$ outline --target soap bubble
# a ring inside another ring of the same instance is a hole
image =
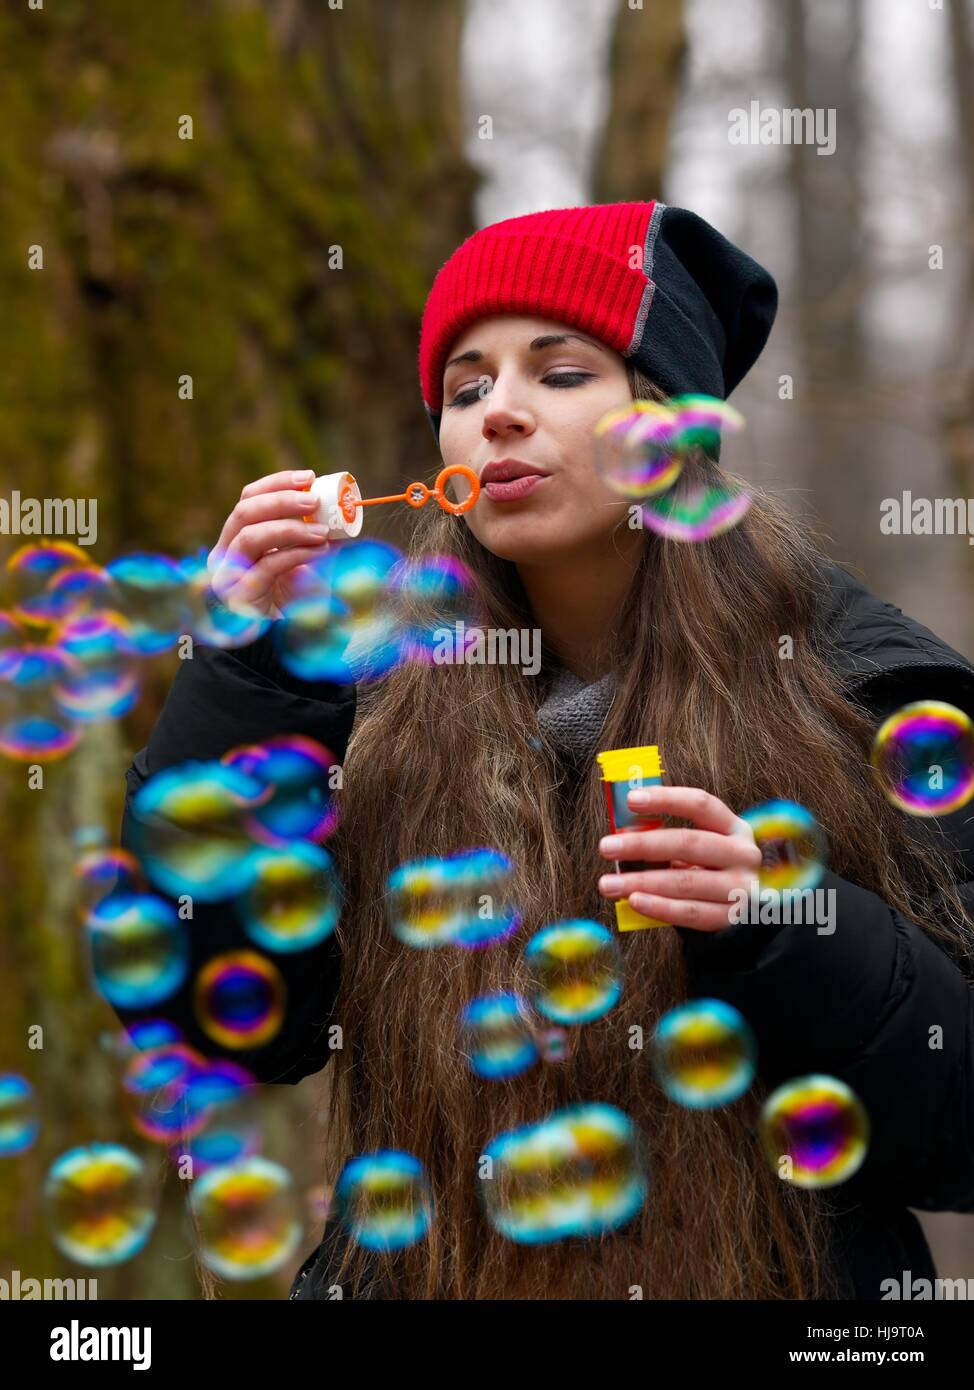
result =
[[[21,547],[7,560],[6,565],[13,600],[11,606],[14,616],[22,622],[34,627],[45,627],[57,621],[58,605],[51,598],[51,585],[60,576],[74,569],[88,566],[88,558],[78,546],[63,540],[38,544],[28,544]]]
[[[184,1155],[190,1157],[197,1173],[250,1156],[260,1149],[263,1137],[257,1102],[259,1087],[252,1074],[235,1062],[222,1059],[200,1065],[187,1080],[185,1099],[191,1113],[200,1116],[201,1122],[171,1156],[180,1162]]]
[[[130,1009],[150,1007],[169,997],[180,987],[188,973],[190,956],[187,930],[176,909],[169,901],[153,893],[112,893],[98,902],[86,918],[95,984],[100,993],[114,1005]]]
[[[336,1185],[335,1196],[342,1222],[354,1240],[364,1248],[376,1250],[397,1250],[413,1244],[427,1235],[433,1219],[433,1201],[424,1167],[418,1158],[408,1153],[384,1149],[373,1154],[354,1157],[344,1166]]]
[[[772,800],[742,811],[741,818],[750,824],[757,845],[762,851],[762,864],[757,874],[760,885],[777,891],[814,889],[819,883],[826,868],[827,842],[823,830],[811,812],[796,802],[784,800]]]
[[[455,871],[447,859],[430,857],[398,865],[388,876],[384,901],[390,928],[394,935],[406,944],[422,948],[430,948],[452,943],[455,939],[463,920],[457,897]]]
[[[876,732],[870,760],[891,803],[911,815],[927,817],[946,815],[966,805],[974,795],[974,725],[966,713],[953,705],[938,700],[922,700],[905,705],[887,718]]]
[[[0,678],[0,754],[19,761],[34,762],[53,761],[64,757],[77,747],[81,734],[77,724],[60,708],[56,695],[57,687],[79,670],[65,654],[52,647],[32,647],[19,650],[16,663],[9,666],[6,675]]]
[[[182,558],[179,565],[186,586],[184,595],[187,633],[203,645],[223,649],[232,649],[248,645],[262,636],[271,623],[271,618],[256,609],[240,612],[241,605],[231,608],[212,590],[211,581],[219,565],[236,567],[239,577],[249,565],[234,552],[215,549],[212,565],[209,561],[209,552],[202,548],[193,554]]]
[[[393,576],[404,557],[396,547],[372,539],[338,543],[310,562],[303,593],[285,607],[284,620],[274,631],[280,662],[293,674],[305,680],[326,680],[340,683],[371,682],[384,675],[402,660],[404,635],[393,590]]]
[[[477,1074],[489,1079],[501,1079],[519,1074],[536,1063],[538,1055],[526,1001],[514,992],[481,996],[472,1000],[462,1010],[460,1020],[460,1044],[472,1070]]]
[[[216,955],[201,969],[196,977],[194,999],[197,1016],[204,1031],[221,1046],[238,1049],[263,1046],[278,1033],[283,1023],[286,997],[285,982],[274,965],[256,951],[240,950]]]
[[[725,401],[708,395],[687,394],[674,397],[668,403],[679,421],[679,448],[685,451],[695,448],[699,448],[710,454],[715,452],[720,441],[722,431],[737,432],[744,428],[745,422],[743,415]]]
[[[195,1049],[177,1042],[157,1046],[137,1053],[129,1059],[122,1077],[122,1091],[134,1128],[144,1138],[157,1143],[168,1143],[182,1134],[188,1135],[203,1127],[205,1117],[201,1109],[192,1107],[188,1093],[190,1082],[205,1065],[205,1057]]]
[[[514,866],[506,856],[486,847],[477,847],[446,856],[418,859],[397,866],[387,878],[385,900],[387,919],[394,935],[407,944],[423,948],[456,945],[471,949],[486,947],[510,936],[520,926],[520,915],[509,894]]]
[[[869,1139],[869,1120],[863,1105],[852,1089],[834,1077],[816,1074],[792,1080],[776,1089],[767,1099],[762,1111],[760,1126],[762,1144],[770,1161],[781,1176],[804,1188],[823,1188],[837,1185],[849,1179],[865,1160]],[[788,1160],[788,1170],[783,1170],[783,1160]]]
[[[317,841],[331,835],[339,823],[340,807],[331,784],[334,768],[341,769],[338,761],[323,744],[307,736],[293,734],[273,736],[260,743],[240,746],[223,755],[221,762],[236,769],[266,788],[267,792],[245,816],[245,825],[252,836],[266,845],[279,846],[297,839]]]
[[[111,561],[106,568],[115,586],[115,608],[128,620],[133,648],[143,656],[151,656],[171,649],[187,629],[187,582],[178,563],[166,555],[138,552],[121,556]]]
[[[342,891],[332,856],[320,846],[298,840],[285,848],[260,850],[255,858],[252,882],[236,902],[246,933],[255,944],[269,951],[296,952],[309,949],[331,934],[338,922],[342,904]]]
[[[105,1267],[123,1263],[141,1251],[147,1243],[156,1222],[156,1187],[142,1160],[129,1150],[113,1143],[95,1143],[66,1151],[50,1166],[44,1186],[44,1200],[54,1243],[63,1254],[84,1266]]]
[[[489,1166],[480,1188],[488,1221],[503,1235],[518,1243],[542,1244],[570,1237],[599,1236],[625,1225],[643,1207],[648,1185],[641,1142],[632,1121],[621,1111],[604,1103],[590,1102],[562,1108],[543,1121],[500,1134],[488,1144],[483,1154]]]
[[[0,1073],[0,1158],[14,1156],[24,1152],[32,1146],[39,1132],[39,1121],[36,1111],[36,1097],[32,1086],[24,1077],[13,1073]]]
[[[434,664],[446,641],[452,657],[457,632],[477,621],[474,599],[476,582],[470,569],[458,558],[448,555],[429,555],[400,566],[391,578],[393,596],[398,608],[403,631],[403,653],[406,659]]]
[[[98,613],[71,618],[57,631],[57,647],[72,660],[55,682],[55,697],[60,708],[69,718],[85,722],[118,718],[134,706],[140,690],[138,658],[132,643],[128,624],[116,613]]]
[[[675,487],[660,496],[651,498],[641,505],[643,524],[654,533],[666,539],[688,542],[698,542],[708,540],[727,531],[739,523],[750,507],[752,497],[741,487],[681,481]]]
[[[148,778],[130,801],[133,838],[143,867],[155,885],[174,898],[186,893],[202,901],[215,901],[241,892],[251,880],[255,847],[249,829],[249,816],[273,794],[266,783],[225,763],[196,761],[163,769]]]
[[[276,1271],[290,1259],[302,1239],[302,1225],[292,1179],[286,1168],[261,1156],[252,1155],[212,1168],[194,1181],[189,1198],[189,1208],[198,1226],[201,1260],[220,1277],[235,1281],[261,1278]]]
[[[52,623],[60,624],[78,617],[99,613],[114,613],[113,606],[117,598],[117,590],[107,570],[101,566],[89,563],[80,566],[63,568],[48,581],[46,608]]]
[[[488,847],[477,847],[452,854],[447,860],[457,902],[458,922],[453,940],[458,946],[475,949],[494,944],[512,935],[521,926],[521,915],[510,895],[514,866],[508,857]]]
[[[539,1013],[559,1024],[578,1024],[590,1022],[605,1015],[616,1005],[622,993],[623,971],[621,952],[613,934],[597,922],[584,919],[570,919],[547,926],[530,938],[525,948],[524,957],[532,976],[532,1001]]]
[[[695,999],[668,1011],[661,1018],[654,1034],[651,1055],[654,1072],[661,1087],[671,1100],[690,1108],[708,1108],[725,1105],[739,1098],[751,1086],[756,1070],[757,1048],[752,1031],[741,1014],[727,1003],[714,999]]]
[[[643,499],[667,490],[677,481],[684,466],[684,456],[676,449],[680,426],[672,413],[660,403],[640,400],[610,411],[595,426],[596,463],[604,479],[613,490],[628,498]]]
[[[138,860],[129,852],[119,848],[108,849],[96,848],[83,855],[74,866],[78,913],[85,920],[99,902],[113,892],[128,894],[144,892],[146,887]]]

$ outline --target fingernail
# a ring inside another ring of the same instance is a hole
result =
[[[313,539],[327,539],[329,533],[327,528],[315,525],[308,525],[307,530],[308,536]]]
[[[306,483],[313,479],[315,475],[312,469],[294,471],[292,478],[294,483]]]
[[[629,793],[629,799],[639,801],[647,801],[651,799],[654,789],[652,788],[634,788]]]
[[[622,841],[621,837],[612,835],[601,838],[599,846],[601,850],[609,853],[621,849],[622,845]]]
[[[605,891],[616,891],[621,885],[621,877],[616,875],[604,875],[599,880],[599,887]]]

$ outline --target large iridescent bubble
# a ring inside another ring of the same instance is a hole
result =
[[[94,848],[85,853],[76,861],[74,869],[77,909],[80,917],[84,920],[100,901],[113,892],[124,893],[135,893],[144,892],[146,887],[139,863],[135,856],[123,849]]]
[[[966,805],[974,795],[974,724],[964,711],[946,702],[935,700],[922,700],[905,705],[887,718],[876,732],[870,759],[887,797],[895,806],[911,815],[926,817],[947,815]]]
[[[194,1002],[197,1018],[206,1034],[223,1047],[241,1049],[263,1046],[274,1038],[282,1027],[286,1003],[286,986],[281,974],[268,959],[255,951],[239,950],[220,954],[210,959],[197,974],[194,987]]]
[[[59,577],[89,564],[88,556],[77,546],[64,540],[22,546],[10,556],[6,563],[9,584],[12,592],[11,608],[16,618],[30,626],[45,627],[57,621],[59,616],[58,605],[52,598],[52,586]]]
[[[57,630],[57,648],[72,660],[55,682],[55,697],[60,708],[71,719],[86,722],[119,718],[134,706],[140,690],[139,661],[127,622],[119,614],[104,612],[70,618]]]
[[[0,1158],[19,1155],[31,1148],[39,1132],[40,1126],[34,1089],[24,1077],[14,1073],[0,1073]]]
[[[621,1227],[633,1218],[644,1204],[648,1186],[646,1164],[639,1134],[629,1117],[614,1107],[600,1102],[588,1102],[560,1109],[540,1123],[524,1126],[497,1136],[486,1146],[481,1164],[481,1193],[488,1219],[499,1233],[520,1244],[542,1244],[570,1237],[596,1237]]]
[[[30,647],[19,650],[16,662],[9,665],[5,676],[0,677],[0,754],[15,760],[33,762],[55,761],[73,752],[82,735],[77,722],[63,711],[58,698],[58,691],[64,682],[80,674],[80,667],[56,647]]]
[[[687,542],[703,542],[725,532],[739,523],[750,507],[751,495],[739,485],[693,483],[681,479],[674,488],[643,503],[641,511],[644,527],[666,539]]]
[[[376,540],[354,540],[336,544],[307,566],[309,573],[300,595],[284,609],[284,621],[275,627],[274,635],[280,661],[289,672],[305,680],[326,680],[341,683],[367,683],[382,677],[402,660],[404,635],[393,581],[404,556],[396,547]]]
[[[198,1230],[200,1259],[221,1278],[237,1281],[261,1278],[276,1271],[292,1257],[302,1237],[300,1206],[290,1174],[283,1166],[256,1154],[213,1167],[193,1182],[188,1204]]]
[[[396,867],[388,876],[384,904],[391,931],[404,943],[426,949],[450,944],[479,949],[508,937],[520,924],[519,912],[509,893],[513,866],[508,858],[486,847],[478,847],[451,855],[410,861]]]
[[[750,826],[756,843],[762,854],[762,862],[757,875],[761,887],[781,891],[815,889],[825,872],[828,848],[825,833],[810,811],[798,803],[779,798],[747,809],[740,815]]]
[[[271,952],[300,952],[316,945],[334,931],[341,913],[342,889],[333,857],[321,846],[303,841],[296,841],[284,848],[262,848],[255,858],[252,881],[237,901],[237,908],[247,934],[255,944]]]
[[[761,1139],[767,1157],[782,1178],[804,1188],[824,1188],[844,1183],[857,1171],[866,1157],[870,1127],[867,1113],[856,1093],[842,1081],[828,1075],[814,1074],[792,1080],[776,1089],[767,1099],[762,1111],[760,1126]]]
[[[176,1042],[157,1046],[138,1052],[127,1062],[122,1078],[122,1092],[133,1126],[142,1137],[156,1143],[168,1143],[182,1135],[190,1135],[203,1127],[206,1118],[201,1108],[192,1104],[189,1091],[192,1081],[206,1065],[206,1059],[199,1052],[183,1043]]]
[[[44,1186],[44,1203],[53,1241],[66,1257],[90,1267],[105,1267],[123,1263],[139,1253],[149,1241],[155,1222],[159,1188],[142,1160],[133,1152],[115,1143],[96,1143],[71,1149],[59,1157],[49,1169]]]
[[[452,854],[447,860],[457,899],[460,918],[454,939],[455,945],[476,950],[497,943],[512,935],[521,925],[520,912],[512,896],[514,865],[508,857],[488,847],[480,846]]]
[[[341,770],[338,761],[323,744],[306,735],[273,735],[262,743],[238,746],[222,756],[221,762],[242,772],[267,788],[267,793],[245,816],[245,825],[254,838],[269,846],[281,846],[298,839],[318,841],[331,835],[338,826],[340,810],[333,783]]]
[[[190,954],[187,928],[172,903],[156,894],[115,892],[100,900],[86,918],[95,984],[101,994],[115,1006],[132,1009],[151,1007],[172,995],[182,984],[188,974]]]
[[[471,1068],[476,1074],[489,1079],[502,1079],[519,1074],[535,1064],[539,1056],[530,1011],[525,998],[514,993],[499,993],[475,998],[465,1005],[460,1016],[460,1046]]]
[[[352,1239],[365,1248],[376,1250],[397,1250],[413,1244],[424,1237],[432,1224],[434,1209],[430,1187],[423,1164],[414,1155],[400,1151],[384,1150],[352,1158],[343,1168],[336,1185],[335,1197],[341,1219]]]
[[[60,624],[81,616],[97,613],[114,613],[114,605],[118,596],[117,590],[107,570],[97,565],[88,564],[73,568],[65,568],[48,581],[46,609],[50,614],[52,622]]]
[[[633,499],[645,499],[668,489],[678,480],[684,464],[684,455],[673,445],[679,434],[679,426],[671,411],[663,404],[644,400],[634,400],[629,405],[614,409],[602,417],[595,427],[595,455],[598,468],[608,485],[622,496]]]
[[[426,949],[450,944],[456,938],[460,918],[448,863],[442,858],[431,857],[400,864],[388,875],[384,904],[390,928],[393,934],[404,943]]]
[[[532,937],[525,946],[524,957],[532,978],[531,999],[539,1013],[558,1024],[583,1024],[602,1017],[614,1007],[621,997],[623,985],[623,966],[621,953],[614,935],[598,922],[585,919],[569,919],[546,926]]]
[[[651,1060],[659,1084],[671,1100],[691,1108],[710,1108],[728,1104],[740,1097],[751,1085],[756,1070],[757,1048],[752,1031],[739,1011],[723,1001],[715,999],[695,999],[668,1011],[661,1017],[653,1037]]]
[[[255,1079],[245,1068],[229,1060],[221,1059],[208,1062],[197,1068],[187,1082],[185,1101],[190,1112],[201,1117],[202,1123],[189,1135],[182,1138],[178,1149],[172,1151],[173,1160],[181,1161],[185,1155],[191,1158],[196,1173],[252,1155],[258,1151],[263,1141],[263,1129],[258,1103],[260,1089]]]
[[[171,649],[187,629],[187,579],[176,560],[162,554],[139,552],[124,555],[112,560],[106,568],[116,587],[116,608],[129,622],[132,646],[143,656],[151,656]]]
[[[394,601],[398,606],[402,632],[403,655],[409,660],[433,664],[448,632],[452,652],[459,623],[466,627],[476,624],[478,615],[475,601],[476,581],[468,567],[456,557],[448,555],[429,555],[402,565],[394,572],[392,583]]]
[[[255,847],[250,830],[250,816],[273,795],[267,783],[223,762],[192,762],[163,769],[150,777],[131,799],[132,834],[142,866],[155,885],[174,898],[186,893],[203,901],[215,901],[240,893],[251,880]]]

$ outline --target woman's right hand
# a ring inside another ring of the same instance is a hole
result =
[[[306,563],[327,550],[327,529],[302,520],[314,510],[308,491],[301,491],[315,476],[312,470],[295,471],[285,470],[247,484],[223,526],[219,539],[207,558],[211,590],[226,607],[251,616],[258,613],[275,619],[297,594]]]

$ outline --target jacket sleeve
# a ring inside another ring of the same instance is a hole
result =
[[[845,1201],[900,1204],[927,1210],[974,1211],[974,1003],[969,958],[944,946],[873,893],[827,869],[818,888],[835,892],[834,931],[815,924],[737,924],[711,935],[679,927],[693,996],[722,998],[740,1010],[757,1035],[760,1076],[771,1086],[812,1073],[825,1073],[845,1081],[861,1099],[870,1120],[870,1145],[863,1166],[839,1189]],[[951,849],[965,905],[974,906],[974,802],[956,812],[913,827],[922,836],[936,826]],[[906,702],[927,696],[914,680],[887,681],[869,700],[879,721]]]
[[[213,760],[239,744],[257,742],[270,736],[295,733],[318,739],[339,762],[343,760],[354,720],[356,701],[355,685],[303,681],[286,671],[276,656],[272,624],[259,639],[245,647],[227,650],[196,644],[192,659],[181,662],[146,748],[139,750],[127,771],[121,838],[122,847],[136,854],[136,834],[131,810],[132,798],[147,779],[162,769],[194,759]],[[335,933],[306,951],[273,955],[274,963],[283,977],[287,993],[284,1022],[277,1035],[258,1049],[225,1049],[207,1036],[200,1027],[192,1004],[192,986],[197,972],[212,956],[230,950],[254,947],[243,929],[232,899],[212,903],[194,902],[194,919],[188,923],[191,954],[189,974],[181,989],[155,1007],[139,1010],[115,1009],[126,1028],[139,1019],[162,1016],[178,1024],[188,1043],[207,1056],[235,1060],[264,1082],[294,1083],[322,1068],[329,1059],[328,1026],[340,979],[340,952]],[[151,891],[175,904],[176,900],[151,883]]]

